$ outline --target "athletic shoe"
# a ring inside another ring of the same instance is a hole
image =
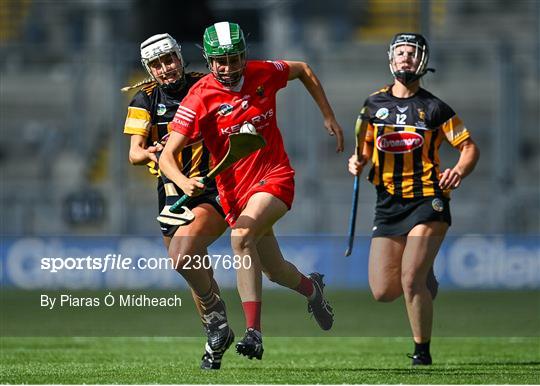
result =
[[[202,358],[201,369],[219,369],[221,364],[221,359],[234,340],[234,331],[229,327],[226,315],[225,305],[223,301],[219,299],[219,302],[210,313],[202,316],[203,324],[207,337],[207,341],[205,347],[205,352]]]
[[[202,357],[201,365],[201,369],[208,370],[216,370],[220,369],[221,365],[221,361],[223,356],[225,352],[234,341],[234,333],[229,329],[231,333],[223,348],[219,351],[215,351],[211,349],[208,343],[205,344],[205,352]]]
[[[255,359],[261,360],[264,351],[262,341],[262,336],[260,332],[252,328],[248,328],[242,340],[236,344],[236,349],[237,353],[246,356],[250,359],[257,358]]]
[[[324,297],[323,291],[325,286],[323,279],[324,275],[315,272],[310,274],[309,277],[313,283],[315,294],[314,299],[308,302],[308,312],[312,314],[322,330],[327,330],[331,329],[334,321],[334,315],[332,307],[329,304]]]
[[[422,365],[431,365],[432,363],[432,359],[430,354],[429,353],[421,352],[422,353],[408,354],[407,355],[408,357],[412,359],[412,364],[413,366]]]
[[[433,266],[432,266],[429,271],[427,276],[426,285],[431,294],[432,300],[434,300],[438,294],[438,290],[439,284],[435,276]]]

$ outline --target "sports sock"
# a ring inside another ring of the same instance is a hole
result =
[[[415,349],[414,353],[417,354],[423,353],[426,354],[430,354],[430,341],[428,341],[424,343],[416,343],[415,341]]]
[[[308,300],[313,300],[313,299],[315,295],[315,290],[313,282],[308,278],[302,274],[300,274],[301,276],[300,282],[296,288],[294,288],[294,290],[308,298]]]
[[[258,331],[261,331],[261,311],[262,301],[245,301],[247,302],[242,302],[242,306],[244,311],[246,322],[246,328],[252,328]]]
[[[200,301],[201,306],[205,314],[210,313],[219,303],[220,299],[218,295],[214,292],[212,288],[208,291],[208,293],[202,296],[198,296]]]

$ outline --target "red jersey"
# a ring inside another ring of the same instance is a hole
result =
[[[241,160],[217,176],[216,180],[223,208],[228,217],[229,224],[233,225],[250,196],[259,191],[266,191],[278,197],[290,208],[294,191],[294,173],[284,148],[282,136],[277,126],[276,113],[276,92],[288,84],[289,66],[284,61],[248,61],[240,84],[233,89],[227,88],[220,83],[210,74],[204,77],[192,87],[179,106],[171,125],[172,129],[192,139],[203,137],[215,165],[225,156],[228,148],[228,136],[239,131],[241,126],[246,122],[253,124],[259,134],[263,136],[267,143],[264,148]]]

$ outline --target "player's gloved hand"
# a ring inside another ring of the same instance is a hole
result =
[[[334,136],[335,134],[337,143],[336,152],[343,152],[344,148],[344,144],[343,131],[336,119],[332,116],[333,117],[327,118],[324,120],[324,124],[329,134],[329,135]]]
[[[348,168],[350,173],[356,176],[361,174],[364,166],[367,164],[367,160],[368,159],[363,156],[362,156],[359,161],[355,153],[349,159]]]
[[[185,180],[183,184],[180,187],[184,193],[190,197],[194,197],[199,195],[205,190],[205,186],[204,184],[200,182],[200,177],[196,177],[194,178],[190,178]]]
[[[461,183],[462,177],[460,172],[454,169],[447,168],[445,171],[439,174],[439,187],[444,190],[445,189],[455,189],[459,187]]]

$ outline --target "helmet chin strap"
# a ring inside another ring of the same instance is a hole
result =
[[[237,86],[241,80],[242,78],[243,72],[238,73],[240,74],[235,74],[235,76],[228,80],[225,80],[222,78],[213,74],[218,81],[220,83],[228,88],[233,88]]]
[[[427,68],[424,72],[420,74],[416,74],[408,71],[399,70],[394,72],[394,77],[404,84],[407,85],[419,79],[423,76],[428,72],[435,72],[436,70],[432,68]]]
[[[407,85],[417,80],[425,74],[417,74],[407,71],[395,71],[394,76],[397,79],[402,83],[406,85]]]
[[[165,91],[170,92],[174,92],[178,91],[184,87],[185,83],[185,74],[183,74],[179,79],[173,82],[166,84],[164,83],[159,86]]]
[[[158,81],[159,87],[163,90],[167,92],[176,92],[182,89],[184,86],[186,82],[185,77],[185,67],[183,67],[181,71],[177,69],[172,71],[177,71],[177,74],[181,74],[178,79],[172,82],[168,83],[164,83],[164,80],[160,81],[154,76],[154,80]],[[166,77],[171,76],[167,74],[169,73],[165,73],[161,76]]]

